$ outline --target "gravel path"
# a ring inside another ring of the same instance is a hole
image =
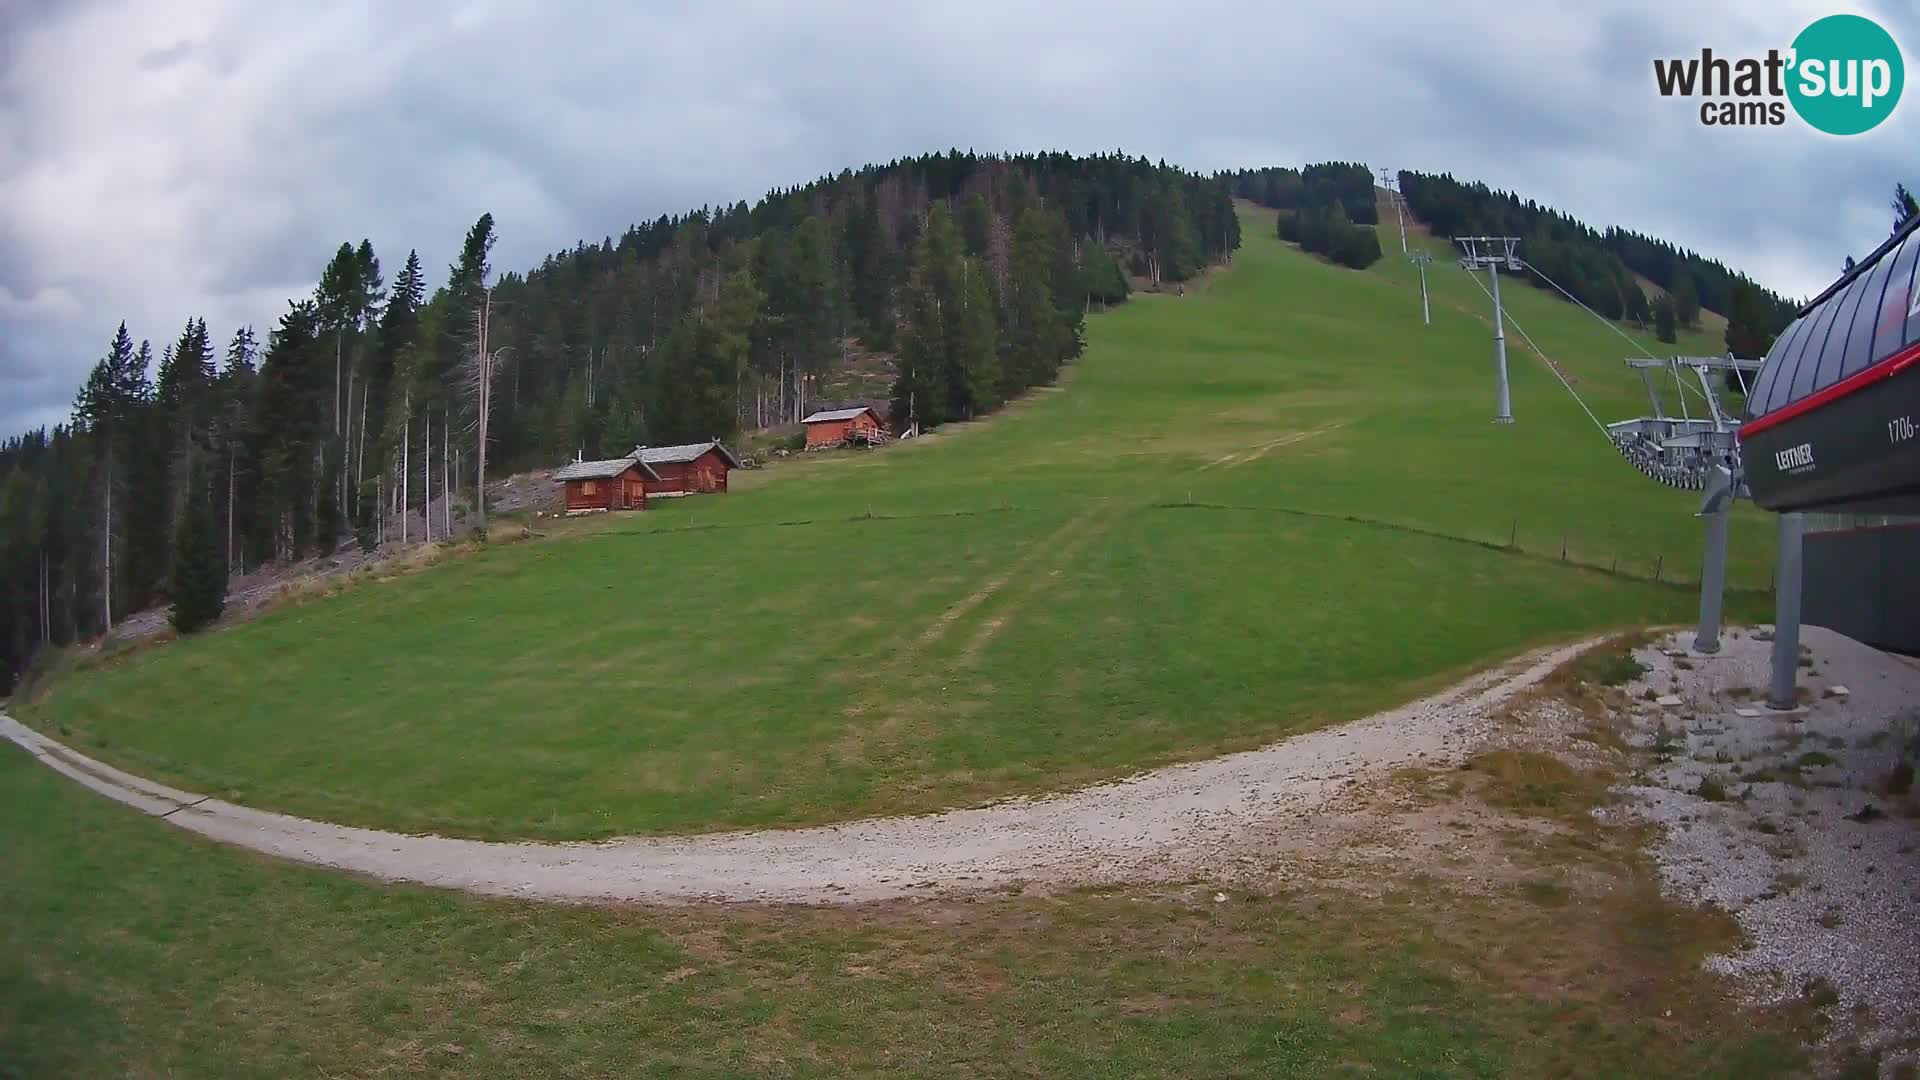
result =
[[[350,828],[255,810],[147,781],[99,763],[0,714],[0,733],[78,783],[195,833],[269,855],[398,881],[557,901],[644,901],[854,902],[1033,884],[1084,884],[1175,879],[1221,864],[1247,830],[1311,814],[1348,786],[1407,764],[1458,762],[1487,734],[1495,708],[1595,643],[1589,641],[1524,656],[1429,698],[1352,723],[1300,735],[1259,750],[1164,769],[1066,794],[1004,802],[983,808],[802,829],[561,844],[481,842]]]
[[[1735,915],[1747,938],[1745,948],[1709,959],[1706,967],[1735,977],[1759,1003],[1831,993],[1835,1036],[1856,1038],[1895,1054],[1885,1065],[1918,1057],[1920,1022],[1920,801],[1886,782],[1903,761],[1913,763],[1920,734],[1920,663],[1885,654],[1826,629],[1804,627],[1799,683],[1810,699],[1797,713],[1773,713],[1752,694],[1768,685],[1770,643],[1742,630],[1731,633],[1717,657],[1669,655],[1690,633],[1637,654],[1651,670],[1634,684],[1636,741],[1662,759],[1630,793],[1634,816],[1663,827],[1652,851],[1668,890],[1690,901],[1710,903]],[[1645,691],[1680,698],[1680,705],[1663,707],[1644,701]]]

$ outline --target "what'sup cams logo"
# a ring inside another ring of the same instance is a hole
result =
[[[1806,27],[1785,51],[1770,48],[1764,57],[1726,58],[1704,47],[1698,57],[1653,60],[1656,86],[1662,97],[1703,98],[1698,110],[1701,123],[1710,126],[1779,126],[1787,123],[1787,105],[1808,125],[1827,134],[1844,136],[1865,133],[1882,123],[1897,105],[1904,85],[1904,66],[1901,51],[1889,33],[1873,21],[1855,14],[1828,15]]]

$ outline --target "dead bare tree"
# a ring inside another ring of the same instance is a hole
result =
[[[487,288],[482,303],[476,308],[473,340],[459,372],[458,383],[473,404],[473,427],[476,450],[476,482],[474,498],[474,510],[478,529],[485,530],[486,523],[485,482],[493,382],[508,348],[492,349],[489,342],[492,289]]]

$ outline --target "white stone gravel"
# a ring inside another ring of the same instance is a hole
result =
[[[814,828],[560,844],[486,842],[351,828],[255,810],[152,783],[97,762],[1,715],[0,734],[78,783],[204,836],[275,856],[400,881],[551,900],[851,902],[1050,883],[1069,885],[1177,879],[1231,865],[1255,829],[1265,837],[1327,806],[1346,788],[1408,765],[1458,763],[1484,739],[1499,706],[1593,644],[1592,640],[1519,658],[1434,696],[1355,722],[1296,736],[1262,749],[1158,770],[1080,791],[924,816],[865,820]]]
[[[1839,996],[1831,1037],[1889,1049],[1883,1068],[1915,1060],[1920,1019],[1920,823],[1912,816],[1913,796],[1889,797],[1875,790],[1902,759],[1912,761],[1920,728],[1920,663],[1882,653],[1831,631],[1809,627],[1801,635],[1813,666],[1798,668],[1799,683],[1813,694],[1804,707],[1786,715],[1762,707],[1768,679],[1771,643],[1739,630],[1728,635],[1719,656],[1677,659],[1664,651],[1692,638],[1688,632],[1635,654],[1651,670],[1631,686],[1638,746],[1669,746],[1672,756],[1628,790],[1632,814],[1665,829],[1652,851],[1669,891],[1688,900],[1716,905],[1736,917],[1748,941],[1739,951],[1709,958],[1708,967],[1735,977],[1754,1001],[1768,1004],[1797,997],[1817,978],[1830,983]],[[1698,794],[1704,776],[1715,779],[1730,797],[1712,802]],[[1654,708],[1643,700],[1647,692],[1681,697],[1680,708]],[[1854,819],[1869,805],[1881,815],[1865,822]]]

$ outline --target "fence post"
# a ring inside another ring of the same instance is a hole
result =
[[[1618,565],[1618,556],[1616,551],[1612,556],[1610,570],[1610,574],[1614,574],[1617,575]]]
[[[1663,571],[1664,555],[1662,554],[1656,556],[1655,582],[1661,582]]]
[[[1513,549],[1517,548],[1517,519],[1514,519],[1510,528],[1509,549]]]
[[[1567,560],[1568,555],[1567,538],[1567,534],[1563,531],[1561,558],[1563,562]]]

